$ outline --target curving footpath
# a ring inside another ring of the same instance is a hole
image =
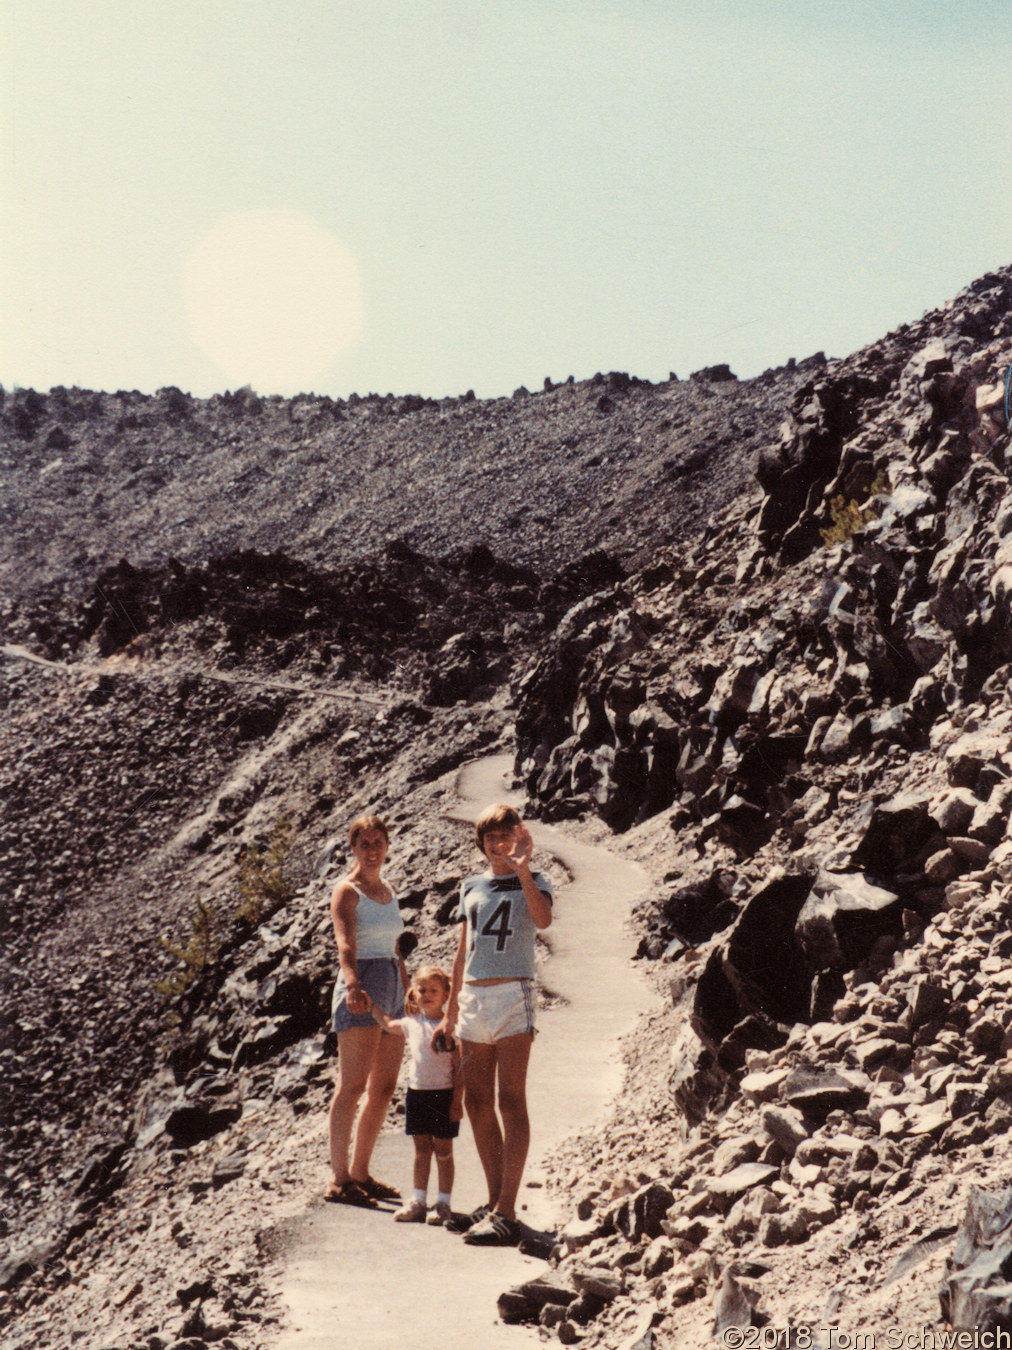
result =
[[[427,1336],[447,1350],[478,1345],[484,1350],[542,1344],[535,1329],[503,1326],[497,1319],[496,1300],[504,1289],[543,1271],[543,1263],[508,1249],[470,1247],[439,1229],[394,1223],[388,1215],[319,1203],[305,1216],[289,1249],[282,1290],[289,1317],[278,1350],[379,1350]],[[532,1054],[528,1083],[533,1145],[521,1193],[521,1217],[534,1228],[553,1227],[561,1221],[541,1184],[539,1160],[546,1151],[597,1119],[622,1084],[617,1042],[654,997],[631,963],[635,943],[625,928],[632,902],[647,891],[648,879],[644,870],[602,848],[574,841],[557,829],[533,823],[536,867],[550,853],[566,867],[574,879],[556,897],[555,918],[546,935],[552,954],[539,973],[543,986],[566,1001],[539,1014],[539,1033]],[[458,778],[456,818],[471,821],[483,807],[495,801],[519,801],[503,787],[512,757],[500,756],[469,764]],[[453,1207],[466,1211],[485,1200],[484,1183],[466,1121],[455,1147],[457,1170]],[[411,1145],[403,1134],[385,1130],[375,1151],[376,1174],[399,1181],[410,1177]]]

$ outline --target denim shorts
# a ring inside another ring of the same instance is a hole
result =
[[[391,1018],[400,1018],[404,1016],[404,993],[399,964],[396,958],[358,959],[357,966],[360,987],[369,994],[375,1004]],[[369,1012],[353,1014],[348,1010],[343,972],[338,978],[332,996],[332,1026],[335,1033],[354,1028],[370,1028],[379,1025]]]
[[[494,985],[477,985],[473,983],[464,983],[460,992],[458,1017],[455,1030],[461,1040],[486,1044],[492,1044],[513,1035],[535,1033],[535,1001],[533,980],[525,978]]]

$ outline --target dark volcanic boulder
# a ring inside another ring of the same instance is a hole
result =
[[[877,806],[863,837],[852,855],[852,863],[874,876],[887,877],[902,872],[913,872],[918,870],[929,855],[944,844],[944,837],[929,813],[929,800],[910,794],[903,794]]]
[[[242,1105],[211,1105],[205,1101],[182,1103],[171,1111],[165,1121],[165,1130],[175,1144],[181,1147],[188,1147],[207,1139],[228,1128],[242,1116]]]
[[[731,923],[739,910],[731,897],[734,881],[733,875],[726,870],[714,869],[709,876],[700,881],[683,886],[673,891],[663,905],[663,918],[675,933],[693,943],[704,942]]]
[[[718,839],[731,847],[739,858],[750,855],[758,850],[773,833],[774,825],[763,808],[735,793],[724,802],[712,822],[713,832]],[[704,831],[709,831],[710,821],[704,823]]]
[[[1012,1293],[1008,1273],[1012,1267],[1012,1187],[990,1195],[975,1188],[970,1194],[964,1219],[939,1292],[942,1315],[950,1325],[960,1328],[989,1329],[1012,1327]]]
[[[810,889],[810,879],[802,874],[775,879],[747,903],[728,938],[712,952],[696,985],[690,1021],[695,1032],[727,1068],[744,1062],[744,1052],[748,1047],[768,1049],[783,1043],[789,1026],[808,1017],[811,998],[811,969],[794,931],[797,917]]]
[[[773,880],[748,902],[732,932],[726,947],[725,970],[744,1013],[759,1012],[776,1021],[790,1025],[807,1017],[810,996],[811,970],[795,932],[797,918],[811,887],[810,878],[803,874],[785,876]]]
[[[790,407],[788,425],[779,443],[761,452],[756,474],[766,496],[759,518],[760,540],[769,551],[790,552],[787,561],[797,560],[821,542],[811,511],[837,473],[844,442],[857,428],[861,399],[875,392],[874,383],[853,374],[834,378],[822,377],[799,388]],[[794,535],[789,545],[787,535]]]
[[[796,933],[813,969],[852,970],[867,957],[877,939],[884,935],[899,935],[902,930],[902,902],[896,893],[871,884],[862,874],[821,872],[817,878],[798,916]]]
[[[423,689],[423,702],[437,706],[449,706],[467,697],[475,687],[486,681],[489,675],[488,660],[482,635],[458,633],[448,639],[436,655]]]
[[[782,1089],[782,1097],[789,1104],[798,1108],[806,1115],[823,1116],[836,1109],[849,1110],[859,1109],[867,1104],[868,1096],[866,1091],[834,1071],[800,1068],[795,1070],[785,1079]]]
[[[708,1102],[720,1089],[725,1081],[725,1074],[717,1065],[711,1049],[703,1043],[693,1026],[685,1026],[672,1051],[672,1071],[669,1081],[669,1089],[678,1109],[690,1123],[698,1123],[705,1115]]]

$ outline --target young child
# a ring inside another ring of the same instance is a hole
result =
[[[485,872],[462,881],[460,896],[460,934],[446,1012],[436,1034],[459,1036],[461,1047],[461,1068],[467,1113],[488,1186],[489,1201],[465,1220],[465,1242],[481,1245],[517,1245],[524,1231],[516,1219],[516,1202],[529,1144],[530,1131],[526,1097],[527,1067],[535,1033],[534,992],[536,930],[549,927],[552,919],[552,890],[546,875],[531,871],[532,838],[515,809],[498,804],[484,810],[476,822],[476,844],[488,863]],[[456,1219],[450,1229],[460,1232]]]
[[[451,1214],[451,1194],[454,1177],[453,1139],[457,1137],[462,1113],[463,1083],[458,1070],[459,1052],[454,1048],[434,1049],[432,1041],[438,1031],[450,990],[450,978],[441,968],[429,965],[418,970],[411,980],[405,1001],[407,1016],[400,1019],[389,1018],[376,1004],[371,1004],[372,1015],[385,1031],[405,1038],[408,1050],[408,1083],[405,1107],[405,1130],[414,1140],[413,1196],[393,1217],[399,1222],[425,1222],[434,1226],[444,1224]],[[433,1155],[436,1160],[438,1191],[435,1207],[427,1213],[427,1192]]]

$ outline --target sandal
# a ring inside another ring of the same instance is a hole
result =
[[[372,1209],[376,1208],[376,1202],[366,1191],[361,1184],[350,1178],[341,1184],[332,1181],[325,1194],[325,1200],[329,1202],[351,1205],[357,1207]]]
[[[370,1176],[363,1181],[356,1181],[355,1184],[360,1187],[364,1194],[374,1201],[396,1201],[402,1198],[399,1190]]]

